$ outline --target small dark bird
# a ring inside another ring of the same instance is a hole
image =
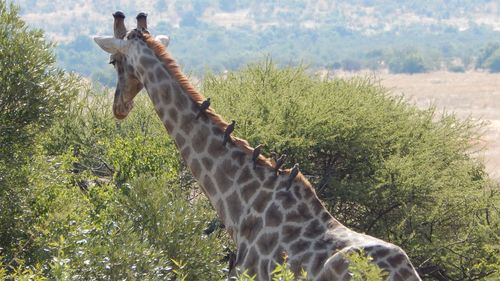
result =
[[[230,136],[231,134],[234,130],[236,122],[235,120],[232,120],[231,124],[228,125],[225,130],[223,140],[223,145],[225,146],[228,141],[230,141]]]
[[[263,146],[264,145],[260,144],[259,145],[255,147],[252,155],[253,167],[255,169],[256,169],[258,162],[259,154],[260,156],[261,152]]]
[[[297,176],[300,171],[299,169],[299,165],[300,164],[296,163],[291,170],[288,180],[287,189],[288,190],[290,189],[292,184],[294,180]]]
[[[288,155],[284,154],[275,160],[275,165],[274,170],[277,176],[278,174],[279,176],[281,166],[283,165],[286,160],[287,156]]]
[[[205,230],[203,231],[205,235],[209,235],[216,231],[216,230],[224,228],[224,226],[222,222],[218,219],[213,219],[209,224]]]
[[[200,104],[198,109],[199,111],[196,116],[195,119],[198,119],[201,115],[203,113],[210,107],[210,98],[208,98]]]
[[[119,39],[123,39],[126,35],[127,31],[124,22],[125,16],[123,12],[121,11],[116,11],[113,15],[114,19],[114,23],[113,27],[114,31],[114,37]]]
[[[273,163],[274,165],[278,157],[278,154],[277,153],[273,151],[274,152],[270,152],[271,156],[271,159],[275,162]]]

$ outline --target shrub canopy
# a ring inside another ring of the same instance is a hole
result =
[[[125,121],[116,123],[111,114],[111,99],[105,91],[91,87],[55,68],[51,44],[44,41],[42,32],[28,29],[17,14],[17,9],[0,0],[0,219],[0,280],[218,280],[223,278],[229,239],[220,229],[207,236],[206,228],[215,224],[215,213],[200,193],[181,161],[178,152],[146,97],[138,97],[135,108]],[[401,98],[391,96],[371,78],[321,80],[308,74],[304,68],[279,68],[269,60],[223,76],[207,75],[202,84],[204,95],[211,97],[214,108],[224,116],[238,121],[235,135],[248,139],[252,144],[265,143],[267,155],[271,151],[289,154],[289,167],[298,162],[333,215],[348,226],[402,246],[423,274],[443,280],[499,280],[498,239],[498,185],[489,181],[482,165],[470,156],[479,126],[469,120],[461,121],[449,115],[437,116],[433,109],[421,111],[409,105]]]
[[[419,110],[407,103],[403,98],[391,96],[371,78],[362,78],[323,80],[311,76],[302,68],[277,68],[270,60],[224,76],[207,75],[202,88],[205,95],[212,98],[212,104],[219,113],[238,122],[235,134],[247,139],[253,146],[264,142],[268,153],[272,151],[289,154],[289,168],[298,161],[304,174],[310,178],[318,194],[336,218],[355,229],[395,243],[405,249],[421,269],[432,268],[459,279],[487,275],[493,270],[490,266],[497,261],[497,250],[492,248],[496,239],[494,232],[498,222],[497,214],[491,208],[494,203],[498,203],[498,190],[485,174],[483,165],[471,156],[480,125],[470,120],[461,121],[452,115],[437,116],[434,108]]]

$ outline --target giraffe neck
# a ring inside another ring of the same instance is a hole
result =
[[[240,172],[240,167],[233,162],[233,157],[237,155],[243,158],[247,156],[243,150],[239,149],[233,144],[222,145],[223,133],[221,126],[212,119],[204,114],[197,119],[199,105],[186,90],[182,83],[173,76],[164,64],[151,52],[146,51],[134,60],[142,65],[137,67],[140,79],[144,85],[154,105],[156,111],[171,137],[175,142],[183,159],[212,205],[223,222],[230,230],[234,230],[246,205],[235,191],[234,176]]]
[[[224,125],[212,111],[196,119],[202,98],[193,95],[185,77],[177,75],[171,68],[150,49],[145,47],[132,61],[139,62],[136,66],[138,76],[145,87],[161,120],[178,147],[182,157],[239,248],[236,263],[240,267],[248,269],[251,274],[257,274],[265,281],[275,262],[282,262],[283,252],[292,255],[295,269],[302,267],[317,273],[328,256],[340,245],[345,245],[344,237],[347,230],[331,216],[318,199],[314,191],[302,174],[289,186],[289,171],[277,175],[269,163],[261,157],[256,168],[252,160],[252,151],[243,140],[235,140],[223,146]],[[325,252],[315,258],[312,253],[318,249]]]

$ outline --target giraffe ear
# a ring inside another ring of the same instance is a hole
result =
[[[163,35],[157,35],[155,39],[159,41],[166,47],[168,47],[170,40],[169,36]]]
[[[105,51],[112,54],[118,53],[122,53],[124,54],[128,51],[129,42],[125,40],[112,37],[104,37],[96,36],[98,37],[94,37],[94,41]]]

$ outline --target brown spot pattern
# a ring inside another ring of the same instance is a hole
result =
[[[194,115],[189,113],[187,114],[182,115],[180,122],[180,128],[187,136],[191,132],[193,128],[193,124],[192,120]]]
[[[200,153],[204,151],[206,146],[210,131],[209,130],[206,126],[201,126],[201,128],[193,135],[192,140],[192,146],[196,153]]]
[[[177,133],[175,137],[176,142],[179,148],[182,148],[184,145],[186,140],[185,139],[182,135],[183,134]]]
[[[213,166],[214,163],[213,160],[207,157],[205,157],[202,159],[202,163],[204,167],[208,170],[211,170]]]
[[[205,189],[209,194],[210,195],[215,195],[216,193],[216,189],[214,185],[212,180],[211,179],[208,175],[205,175],[203,182],[203,185]]]
[[[232,154],[232,158],[236,161],[237,161],[240,166],[244,165],[246,157],[246,154],[244,152],[240,151],[233,151]]]
[[[399,270],[399,274],[405,279],[408,278],[411,274],[411,272],[406,268],[402,268]]]
[[[387,248],[383,248],[378,250],[372,255],[375,259],[380,259],[385,257],[389,254],[389,250]]]
[[[152,57],[144,56],[142,56],[139,61],[140,65],[148,68],[149,69],[153,69],[154,65],[160,62],[156,59]]]
[[[244,201],[248,203],[248,202],[250,199],[256,192],[260,185],[260,183],[256,180],[255,180],[251,182],[242,187],[241,192],[242,196]]]
[[[236,173],[239,168],[237,165],[233,165],[233,162],[230,160],[226,160],[228,159],[224,160],[222,164],[221,165],[222,169],[225,171],[226,175],[230,176],[230,177],[234,178]]]
[[[402,254],[398,254],[392,257],[387,258],[387,260],[392,267],[396,267],[402,263],[405,259],[405,256]]]
[[[228,211],[231,218],[234,223],[238,223],[241,216],[242,210],[242,205],[239,198],[238,194],[235,190],[231,195],[227,197],[227,201]]]
[[[265,180],[265,169],[261,167],[258,167],[255,171],[255,173],[260,180],[263,181]]]
[[[317,275],[320,271],[322,268],[324,263],[328,256],[327,255],[325,252],[319,252],[321,253],[317,253],[313,260],[312,267],[311,266],[312,272],[312,274]]]
[[[254,201],[253,206],[252,206],[257,212],[262,213],[272,198],[272,194],[269,192],[264,191],[262,190],[259,194]]]
[[[201,174],[201,167],[200,163],[198,159],[195,158],[191,160],[191,162],[190,167],[193,174],[196,178],[199,178]]]
[[[278,178],[274,176],[269,176],[263,183],[263,187],[267,189],[271,189],[271,190],[275,189],[276,185],[278,182],[277,180]]]
[[[176,94],[174,97],[174,102],[176,107],[179,108],[187,108],[188,106],[188,97],[186,97],[178,83],[173,83],[172,85],[173,89]]]
[[[293,189],[294,194],[297,199],[301,199],[302,197],[301,189],[300,186],[296,185],[295,185]]]
[[[269,262],[271,262],[267,259],[262,259],[260,263],[260,271],[262,280],[268,280],[269,278],[269,273],[270,271],[269,266]]]
[[[296,226],[292,225],[286,225],[282,227],[282,240],[284,243],[288,243],[293,241],[297,239],[301,234],[301,227]]]
[[[278,207],[275,203],[272,203],[268,208],[266,212],[265,221],[265,226],[269,226],[274,227],[272,226],[277,226],[282,223],[283,216]]]
[[[218,166],[216,169],[215,175],[215,179],[217,186],[218,186],[221,193],[224,193],[232,186],[233,182],[227,175],[224,170],[221,166]]]
[[[208,148],[208,152],[212,157],[217,158],[218,158],[226,153],[227,153],[228,149],[224,146],[222,144],[222,140],[216,139],[212,139]]]
[[[262,256],[263,255],[267,255],[271,253],[274,249],[276,247],[279,236],[277,232],[273,233],[265,233],[260,236],[256,244]]]
[[[281,191],[276,194],[276,199],[279,201],[281,201],[281,203],[284,209],[288,209],[290,208],[298,202],[296,200],[290,192],[285,191]]]
[[[241,230],[241,235],[247,239],[250,243],[254,241],[256,237],[256,236],[261,229],[263,225],[262,218],[258,217],[252,215],[247,217],[242,221],[242,222],[240,230]]]
[[[296,255],[308,249],[311,244],[311,242],[306,240],[300,239],[299,240],[295,242],[290,246],[290,250],[292,255]]]
[[[189,157],[191,153],[191,148],[187,147],[185,147],[185,148],[181,150],[181,154],[184,159],[187,160]]]
[[[316,219],[315,219],[307,226],[305,232],[304,231],[304,236],[308,238],[314,238],[322,234],[325,230],[324,226]]]
[[[344,273],[347,269],[349,264],[345,259],[337,259],[332,265],[332,267],[337,274],[340,275]]]
[[[255,271],[258,266],[259,257],[257,251],[253,248],[251,248],[248,252],[247,256],[246,256],[244,264],[244,268],[248,269],[248,274],[251,276],[256,274],[257,272]]]
[[[313,198],[310,203],[312,204],[310,204],[312,207],[312,212],[316,215],[320,214],[321,211],[325,209],[324,208],[320,201],[317,198]]]
[[[333,244],[334,243],[332,238],[322,238],[318,240],[317,240],[314,245],[314,249],[317,250],[325,250],[331,247]]]
[[[249,166],[245,166],[245,167],[241,172],[237,180],[238,184],[242,184],[248,181],[253,178],[253,177],[249,168],[247,167]]]

